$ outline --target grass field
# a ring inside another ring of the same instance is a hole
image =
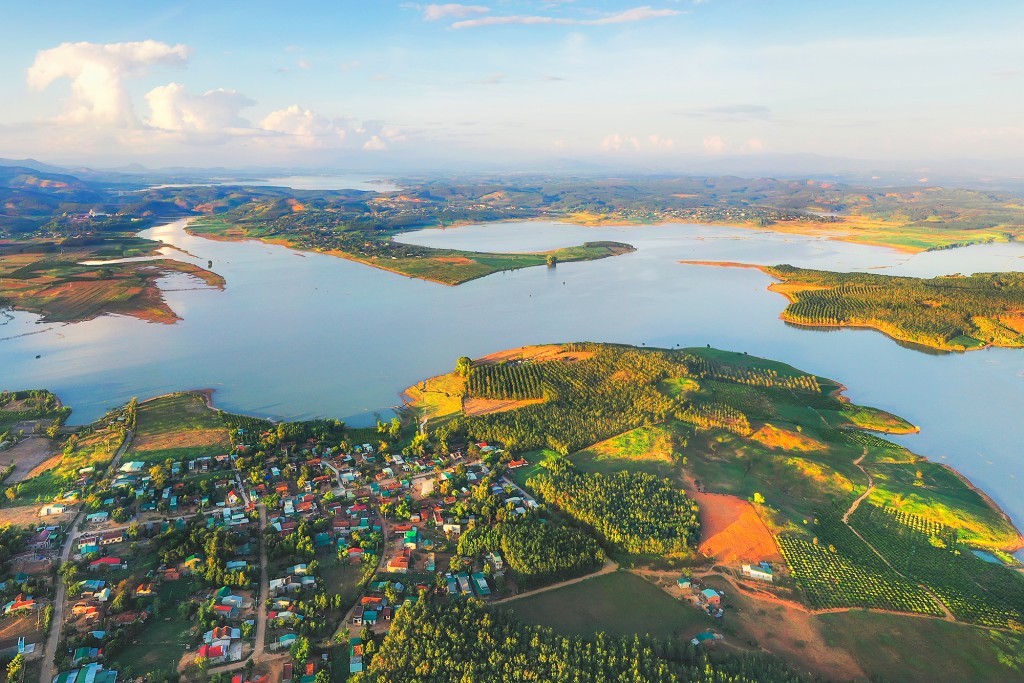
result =
[[[868,675],[889,681],[999,681],[1024,680],[1024,636],[935,620],[856,611],[816,616],[828,645],[847,650]]]
[[[186,638],[187,631],[192,627],[192,623],[181,618],[177,611],[177,605],[190,596],[199,586],[198,581],[181,580],[172,582],[165,582],[158,593],[162,606],[159,613],[149,620],[135,642],[117,655],[113,660],[116,668],[122,667],[130,670],[133,675],[143,675],[147,672],[168,671],[174,670],[187,649]]]
[[[550,627],[561,634],[589,636],[599,632],[615,635],[648,634],[662,638],[688,638],[713,626],[711,618],[675,599],[645,580],[627,572],[620,571],[547,592],[513,601],[504,605],[524,621]]]
[[[202,395],[195,393],[178,393],[143,402],[138,409],[136,434],[126,459],[147,462],[162,462],[166,460],[221,455],[227,453],[231,447],[228,431],[223,421],[215,410],[208,408]]]
[[[625,470],[642,472],[670,479],[682,486],[682,468],[673,458],[672,429],[662,426],[643,426],[606,440],[571,455],[570,459],[582,472],[610,474]]]

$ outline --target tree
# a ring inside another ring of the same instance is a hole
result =
[[[546,262],[548,267],[552,267],[556,266],[558,261],[558,257],[554,254],[548,254],[546,258]]]
[[[21,654],[17,654],[8,665],[7,670],[7,679],[8,683],[15,683],[19,682],[24,672],[25,664],[25,657]]]
[[[299,636],[291,646],[289,652],[292,659],[298,663],[303,663],[308,659],[310,652],[310,643],[307,637],[303,636]]]
[[[472,368],[472,359],[466,356],[461,356],[456,363],[456,372],[463,377],[468,377]]]

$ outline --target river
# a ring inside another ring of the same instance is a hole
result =
[[[637,252],[603,260],[502,273],[453,287],[412,279],[341,259],[254,242],[220,242],[187,235],[180,220],[142,233],[195,255],[169,254],[205,267],[208,259],[228,283],[224,291],[203,288],[186,275],[176,274],[161,279],[166,301],[184,320],[169,326],[118,316],[71,324],[40,323],[36,315],[13,311],[0,326],[0,364],[3,388],[50,387],[74,408],[72,422],[83,423],[133,396],[144,398],[176,390],[214,388],[216,405],[229,410],[284,419],[332,416],[360,425],[388,415],[400,390],[422,378],[450,370],[459,355],[477,356],[523,344],[583,340],[665,347],[710,345],[776,359],[847,384],[851,400],[890,410],[921,426],[922,433],[895,439],[917,452],[955,467],[994,498],[1024,527],[1024,461],[1017,427],[1024,403],[1024,350],[990,349],[962,354],[931,354],[905,347],[872,330],[799,330],[777,319],[786,299],[765,289],[772,279],[757,270],[682,265],[679,260],[719,260],[924,276],[997,270],[1024,270],[1024,244],[996,244],[914,255],[825,239],[721,227],[684,225],[590,228],[542,222],[504,223],[405,234],[404,241],[425,245],[487,250],[549,249],[603,238],[635,244]]]

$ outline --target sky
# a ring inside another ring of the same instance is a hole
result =
[[[771,159],[781,155],[813,155],[886,161],[981,160],[1024,173],[1024,64],[1024,4],[1016,0],[928,1],[680,0],[539,0],[474,0],[470,3],[418,3],[381,0],[210,0],[143,2],[136,0],[52,0],[6,6],[0,54],[0,156],[69,164],[176,166],[383,168],[507,164],[534,170],[564,160],[614,167],[678,168],[721,159]]]

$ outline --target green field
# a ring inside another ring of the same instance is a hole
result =
[[[688,638],[713,626],[712,620],[697,610],[673,598],[657,587],[631,573],[620,571],[503,604],[521,620],[550,627],[560,634],[588,636],[598,632],[614,635],[647,634],[662,638]]]
[[[143,402],[138,408],[136,435],[124,460],[136,460],[146,462],[162,462],[167,460],[222,455],[230,451],[231,445],[226,426],[218,412],[207,407],[202,395],[194,393],[177,393]]]
[[[158,594],[161,602],[160,613],[148,620],[136,641],[113,658],[114,668],[122,668],[122,675],[143,675],[147,672],[165,672],[174,670],[188,648],[187,633],[194,624],[181,618],[177,611],[178,604],[190,597],[199,587],[199,581],[180,580],[162,584]]]
[[[1024,636],[937,620],[855,611],[817,616],[826,642],[850,652],[867,674],[888,681],[986,681],[999,682],[1024,679]]]

